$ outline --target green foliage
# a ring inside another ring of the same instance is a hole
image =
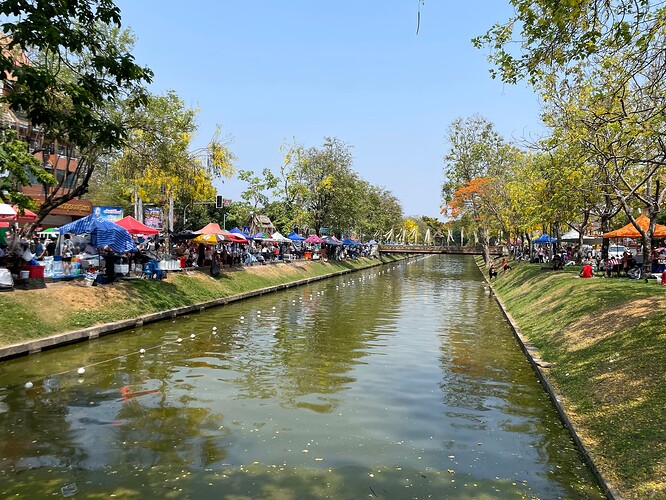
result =
[[[0,201],[17,206],[21,209],[34,208],[34,201],[21,192],[22,187],[30,185],[33,181],[47,185],[55,184],[56,180],[52,175],[41,169],[39,160],[29,152],[28,144],[17,139],[17,134],[10,130],[0,130]]]
[[[55,137],[83,149],[92,144],[105,149],[121,146],[125,135],[125,128],[108,117],[104,110],[123,95],[132,94],[135,100],[141,101],[144,97],[143,84],[151,82],[153,72],[135,64],[133,56],[125,52],[108,37],[107,26],[120,27],[120,11],[111,0],[67,0],[56,2],[45,0],[30,1],[6,0],[0,2],[0,13],[4,18],[2,29],[7,38],[3,39],[4,49],[0,54],[0,73],[12,81],[12,91],[2,98],[12,109],[24,111],[33,124],[44,128],[47,136]],[[34,54],[30,61],[25,57]]]
[[[171,196],[180,206],[214,200],[216,191],[212,181],[233,171],[233,154],[214,138],[206,149],[193,153],[189,150],[191,137],[196,130],[196,110],[186,108],[183,102],[172,90],[163,96],[150,95],[144,107],[125,109],[126,122],[131,125],[128,140],[121,156],[111,165],[110,176],[123,187],[126,198],[137,195],[145,202],[158,204],[165,209]],[[195,217],[196,212],[191,212],[191,217]],[[203,153],[202,161],[199,153]]]
[[[523,78],[527,78],[533,83],[539,82],[545,75],[558,73],[563,74],[569,66],[599,54],[608,54],[623,51],[637,54],[648,54],[663,35],[662,28],[664,7],[661,2],[646,0],[598,0],[576,1],[546,0],[511,0],[515,14],[507,22],[496,24],[483,35],[472,40],[477,48],[486,47],[490,50],[489,60],[494,66],[491,74],[509,83],[514,83]]]
[[[310,227],[319,233],[320,227],[326,227],[336,234],[353,232],[359,235],[373,235],[389,229],[395,224],[399,224],[402,216],[402,210],[396,198],[385,189],[373,186],[359,178],[358,174],[352,170],[352,156],[350,146],[335,138],[326,138],[321,148],[313,147],[306,149],[299,145],[294,145],[287,150],[279,184],[284,198],[284,205],[292,227]]]
[[[256,176],[253,171],[243,170],[239,170],[238,175],[238,179],[248,183],[248,187],[241,194],[241,198],[247,202],[253,203],[253,208],[256,210],[259,205],[263,206],[267,205],[269,201],[269,197],[266,193],[267,190],[275,189],[278,184],[278,178],[274,176],[269,168],[264,168],[261,176]]]

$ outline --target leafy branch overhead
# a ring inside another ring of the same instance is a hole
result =
[[[136,64],[133,56],[114,43],[107,33],[107,26],[121,28],[120,9],[110,0],[71,0],[56,2],[45,0],[24,1],[7,0],[0,2],[0,12],[6,19],[2,26],[5,37],[2,41],[3,49],[0,53],[0,71],[3,77],[13,82],[12,92],[2,97],[12,109],[24,111],[33,124],[44,128],[49,135],[82,148],[92,144],[107,149],[119,146],[125,137],[125,129],[107,116],[106,110],[110,104],[130,95],[134,102],[144,102],[146,97],[144,85],[152,81],[152,71]]]

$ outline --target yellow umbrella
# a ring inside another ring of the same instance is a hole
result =
[[[197,236],[193,241],[197,243],[212,244],[217,244],[218,240],[218,238],[216,234],[204,234]],[[221,238],[220,236],[220,241],[224,241],[222,236]]]

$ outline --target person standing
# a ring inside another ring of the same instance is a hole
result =
[[[71,235],[67,233],[64,236],[64,240],[61,248],[62,262],[62,269],[63,275],[67,277],[71,275],[72,267],[72,260],[74,249],[74,245],[71,239]]]
[[[39,240],[36,240],[35,249],[34,254],[35,252],[35,259],[38,261],[43,261],[44,256],[46,256],[46,247],[44,243],[44,239],[40,238]]]

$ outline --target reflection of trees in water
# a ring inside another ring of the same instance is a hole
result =
[[[17,471],[36,467],[71,468],[75,469],[118,468],[125,466],[146,466],[165,463],[204,467],[223,460],[227,455],[229,431],[222,427],[223,416],[214,414],[207,408],[197,407],[193,396],[194,385],[171,381],[174,370],[171,348],[157,350],[154,355],[141,358],[137,355],[116,357],[88,370],[81,383],[73,373],[47,377],[29,391],[17,386],[5,389],[3,401],[6,411],[2,416],[3,424],[0,429],[1,470]],[[115,463],[119,459],[127,463]]]
[[[324,414],[338,407],[339,400],[333,395],[343,390],[356,380],[352,373],[354,369],[370,351],[369,344],[377,340],[381,324],[399,304],[401,289],[392,283],[393,278],[370,277],[371,272],[366,271],[330,281],[323,295],[316,295],[317,288],[305,287],[298,289],[303,300],[280,306],[271,316],[276,316],[271,337],[252,336],[252,349],[241,351],[235,363],[242,374],[238,381],[242,398],[276,398],[287,408],[307,408]],[[363,284],[358,281],[364,274],[367,281]],[[355,279],[354,286],[345,284]]]
[[[444,413],[451,422],[452,427],[476,432],[485,439],[500,439],[502,432],[515,435],[514,440],[523,442],[523,446],[535,456],[531,459],[542,466],[564,491],[579,493],[578,486],[582,484],[593,488],[594,480],[582,461],[531,367],[519,347],[494,300],[485,293],[482,282],[475,286],[460,285],[460,293],[454,296],[449,293],[450,300],[457,300],[455,306],[458,314],[447,314],[447,320],[440,321],[440,364],[443,375],[440,385],[445,405]],[[446,294],[446,283],[434,284],[434,294]]]

